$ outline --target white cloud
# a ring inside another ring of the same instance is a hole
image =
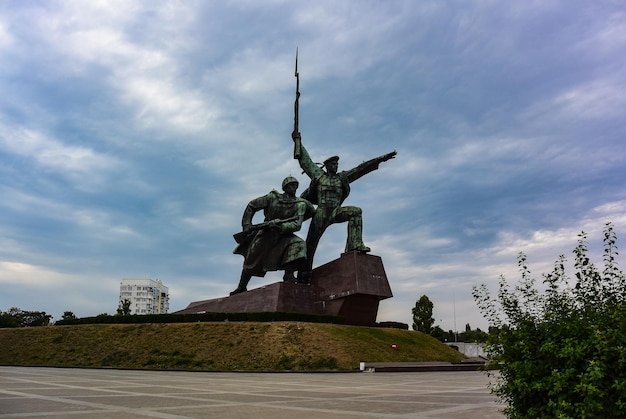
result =
[[[222,229],[226,226],[232,226],[236,228],[239,226],[241,215],[222,211],[217,211],[194,217],[186,217],[182,219],[183,222],[194,230],[208,232]]]
[[[5,261],[0,261],[0,282],[4,287],[17,286],[25,286],[31,289],[35,289],[42,290],[47,289],[49,290],[59,286],[60,283],[69,282],[75,282],[80,279],[77,275],[66,274],[50,270],[44,267],[17,262]]]
[[[610,14],[601,22],[597,25],[594,32],[587,38],[580,42],[580,47],[597,53],[610,54],[618,53],[626,47],[626,11],[620,10]]]
[[[6,25],[1,19],[0,22],[0,50],[7,48],[13,44],[13,38],[10,33],[6,26]]]
[[[93,191],[99,187],[113,171],[118,170],[122,167],[121,162],[116,158],[97,152],[91,148],[80,145],[67,145],[38,131],[25,128],[12,128],[0,125],[0,150],[34,160],[44,171],[55,172],[64,176],[71,180],[78,189]]]
[[[220,113],[217,108],[203,96],[196,85],[193,90],[181,84],[178,79],[183,63],[179,63],[174,56],[186,39],[182,29],[194,19],[187,6],[175,3],[108,2],[67,2],[61,9],[51,13],[42,13],[36,21],[40,32],[47,35],[40,40],[50,46],[49,52],[62,57],[54,73],[70,72],[85,75],[96,67],[106,68],[108,86],[118,94],[123,106],[132,109],[140,127],[147,128],[170,128],[177,131],[196,132],[206,128]],[[153,19],[162,19],[156,37],[143,41],[134,40],[131,33],[135,25],[147,24],[139,19],[152,12],[156,15]]]
[[[574,88],[564,92],[554,99],[554,103],[550,108],[560,108],[566,114],[573,119],[577,118],[592,119],[604,119],[612,117],[617,117],[626,113],[626,78],[621,77],[621,80],[610,80],[604,79],[600,81],[594,81]]]
[[[164,82],[163,75],[152,78],[142,74],[127,78],[119,88],[127,106],[131,108],[137,109],[136,117],[138,125],[143,128],[159,128],[168,127],[179,132],[201,132],[211,125],[220,115],[218,107],[210,107],[198,93],[181,90],[180,86],[174,85],[172,75],[169,82]]]

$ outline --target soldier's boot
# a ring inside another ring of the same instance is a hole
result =
[[[296,283],[297,281],[297,280],[294,274],[294,270],[285,270],[285,272],[283,276],[283,281],[287,282]]]
[[[311,271],[307,270],[298,270],[297,282],[301,284],[306,284],[306,285],[310,284],[310,281]]]
[[[370,252],[371,249],[364,244],[362,240],[362,217],[360,209],[359,209],[358,213],[353,216],[348,222],[348,234],[345,251],[347,252],[355,250],[364,253]]]
[[[244,272],[242,272],[239,283],[236,289],[230,293],[230,296],[247,291],[247,286],[251,278],[251,275]]]

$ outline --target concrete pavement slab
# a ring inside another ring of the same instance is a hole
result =
[[[0,418],[39,418],[44,417],[106,419],[163,418],[169,419],[234,418],[323,418],[327,419],[368,418],[503,418],[501,407],[487,388],[489,378],[479,371],[378,373],[359,372],[347,373],[247,373],[147,371],[101,369],[80,369],[0,366]]]

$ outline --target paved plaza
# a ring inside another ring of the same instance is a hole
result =
[[[103,369],[80,369],[0,366],[0,418],[44,418],[126,419],[153,418],[181,419],[194,418],[317,418],[332,419],[343,418],[503,418],[498,404],[487,388],[490,378],[481,372],[467,371],[460,372],[350,373],[242,373],[143,371]]]

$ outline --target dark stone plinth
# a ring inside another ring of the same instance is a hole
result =
[[[382,259],[378,256],[354,252],[342,253],[340,258],[318,267],[313,272],[311,279],[311,285],[314,289],[315,300],[313,305],[320,314],[338,315],[344,317],[347,324],[372,326],[376,323],[379,301],[393,296],[382,262]]]
[[[383,297],[379,299],[393,297],[382,262],[382,259],[378,256],[354,252],[342,253],[340,258],[314,269],[311,281],[316,290],[316,295],[325,300],[333,300],[354,294],[362,294]]]
[[[380,300],[393,297],[384,269],[381,258],[377,256],[355,252],[343,253],[340,258],[314,269],[311,278],[311,285],[305,285],[281,282],[260,287],[246,292],[223,298],[193,302],[177,313],[222,312],[287,312],[344,316],[346,324],[370,326],[375,325]]]
[[[313,306],[313,291],[310,286],[285,282],[279,282],[264,286],[245,292],[222,298],[192,302],[183,310],[176,312],[179,313],[220,312],[232,313],[239,312],[282,312],[315,313]]]

